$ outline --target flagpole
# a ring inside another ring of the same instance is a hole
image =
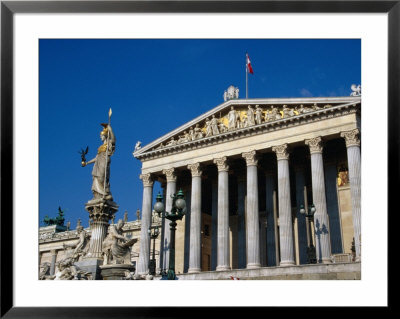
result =
[[[248,99],[248,73],[247,58],[247,52],[246,54],[246,99]]]

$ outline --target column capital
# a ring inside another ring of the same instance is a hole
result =
[[[288,148],[288,144],[282,144],[284,145],[274,146],[272,147],[272,151],[276,153],[277,159],[278,160],[288,160],[289,158]]]
[[[255,150],[248,152],[244,152],[242,153],[242,157],[244,157],[246,161],[246,165],[249,166],[256,166],[258,162],[257,155]]]
[[[163,168],[162,173],[166,175],[167,182],[176,182],[177,178],[175,168],[167,168],[169,169],[164,169]]]
[[[55,249],[51,249],[50,252],[52,256],[58,255],[57,254],[57,250]]]
[[[305,140],[305,144],[309,146],[310,152],[310,154],[321,153],[323,152],[322,140],[320,136],[314,138],[308,139]]]
[[[350,131],[341,132],[340,136],[344,138],[346,143],[346,147],[355,146],[360,146],[360,140],[357,136],[361,133],[360,132],[358,128],[355,129]]]
[[[152,187],[154,182],[153,177],[152,179],[151,173],[146,173],[148,174],[140,174],[139,178],[142,180],[144,188],[145,187]]]
[[[191,171],[192,177],[200,177],[202,174],[201,166],[200,163],[194,163],[192,164],[188,164],[187,166]]]
[[[224,157],[215,159],[213,161],[217,166],[219,172],[222,171],[227,171],[229,170],[229,166],[227,162],[227,158],[225,155]]]

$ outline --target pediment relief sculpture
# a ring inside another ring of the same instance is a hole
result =
[[[153,150],[157,150],[190,142],[200,139],[207,138],[233,131],[284,119],[332,107],[332,105],[328,104],[319,107],[317,103],[307,105],[251,105],[243,106],[245,105],[229,106],[231,107],[218,114],[213,114],[191,127],[161,143],[154,147]]]

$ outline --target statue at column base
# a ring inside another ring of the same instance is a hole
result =
[[[116,264],[131,264],[131,248],[139,239],[135,238],[129,240],[122,235],[122,229],[124,225],[124,222],[121,218],[116,225],[110,225],[109,228],[107,237],[104,240],[102,245],[103,247],[102,251],[104,257],[104,261],[103,265]]]
[[[54,280],[90,280],[92,275],[90,272],[86,272],[82,270],[76,265],[74,263],[74,259],[72,258],[67,258],[58,262],[58,269],[59,269],[56,273],[53,279]]]

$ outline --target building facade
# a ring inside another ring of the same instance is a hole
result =
[[[349,270],[358,280],[361,258],[361,147],[360,143],[361,121],[361,96],[314,98],[256,99],[239,99],[237,94],[224,94],[225,102],[143,147],[138,142],[133,155],[142,162],[141,180],[143,184],[142,218],[135,221],[125,221],[122,234],[128,238],[139,238],[138,242],[132,247],[131,262],[136,266],[136,274],[144,276],[149,273],[150,260],[155,256],[157,274],[169,268],[170,232],[169,221],[158,217],[153,208],[153,188],[156,181],[162,188],[165,211],[170,212],[173,204],[171,196],[181,188],[185,195],[186,205],[185,217],[177,223],[175,242],[175,271],[177,275],[185,275],[187,279],[221,279],[199,275],[221,273],[225,271],[281,268],[310,264],[310,256],[315,256],[315,263],[322,265],[351,261],[355,266]],[[72,255],[77,245],[82,241],[81,229],[71,230],[58,226],[47,226],[39,229],[39,274],[54,275],[58,270],[58,264]],[[154,244],[148,232],[149,228],[159,226],[161,231]],[[312,205],[316,208],[312,219],[300,211],[309,213]],[[83,230],[89,241],[91,236],[91,226]],[[326,268],[313,269],[325,274]],[[237,92],[231,86],[227,92]],[[332,279],[321,275],[318,279]]]
[[[172,205],[171,195],[182,189],[187,203],[186,215],[178,223],[176,237],[176,273],[196,273],[237,269],[257,269],[261,267],[302,265],[308,263],[308,247],[314,245],[317,263],[329,264],[337,257],[354,255],[354,261],[361,262],[361,209],[360,205],[361,165],[360,135],[361,129],[361,96],[337,97],[266,99],[238,99],[236,96],[143,147],[136,148],[133,155],[143,163],[140,178],[143,183],[142,226],[140,236],[140,253],[137,265],[137,272],[145,275],[148,271],[150,240],[146,231],[151,222],[152,202],[154,181],[161,184],[166,211],[170,212]],[[169,227],[164,224],[160,245],[160,269],[168,269],[170,234]],[[303,205],[307,213],[311,204],[316,208],[312,220],[299,211]]]

